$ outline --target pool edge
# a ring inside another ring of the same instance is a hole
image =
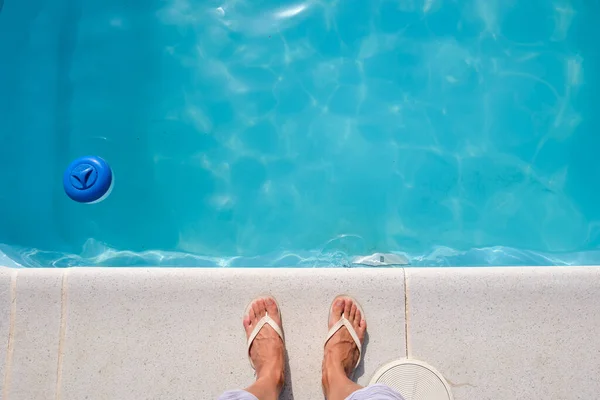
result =
[[[248,300],[259,294],[273,293],[281,304],[290,358],[290,383],[294,398],[311,398],[320,395],[319,374],[325,315],[332,295],[343,292],[356,296],[364,306],[369,326],[369,340],[359,382],[364,384],[381,363],[408,356],[429,362],[449,380],[456,399],[541,397],[573,399],[600,391],[600,383],[592,377],[600,372],[591,350],[600,348],[600,340],[589,334],[600,327],[600,314],[594,300],[600,297],[600,267],[408,268],[239,269],[127,268],[21,269],[0,268],[0,337],[4,387],[10,399],[27,398],[77,399],[85,393],[90,399],[135,396],[139,398],[214,398],[220,390],[244,386],[253,379],[244,352],[240,316]],[[510,385],[518,379],[528,385]],[[10,345],[7,331],[14,333]]]

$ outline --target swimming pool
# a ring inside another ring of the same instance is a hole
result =
[[[354,255],[399,251],[414,265],[519,265],[596,264],[600,262],[600,191],[595,184],[599,177],[600,119],[594,109],[598,99],[599,49],[594,40],[600,33],[594,16],[600,15],[599,1],[399,0],[345,1],[149,0],[141,2],[117,0],[5,0],[0,13],[0,252],[0,264],[32,266],[105,265],[254,266],[346,266]],[[100,155],[112,165],[116,182],[112,194],[102,203],[85,205],[70,201],[61,188],[62,172],[73,159],[86,155]]]

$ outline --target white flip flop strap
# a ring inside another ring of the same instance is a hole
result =
[[[247,345],[248,355],[252,366],[254,369],[254,365],[250,356],[250,348],[254,340],[262,328],[267,324],[271,326],[283,341],[283,333],[281,328],[266,312],[266,315],[260,319],[248,338]]]
[[[327,343],[332,336],[340,329],[345,326],[350,334],[356,345],[359,351],[359,357],[356,364],[354,368],[356,368],[360,362],[362,354],[362,345],[354,328],[350,322],[344,317],[346,316],[342,314],[341,318],[330,329],[325,343]]]

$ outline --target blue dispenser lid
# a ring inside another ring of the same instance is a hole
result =
[[[93,202],[99,199],[107,193],[111,187],[113,177],[111,168],[106,161],[99,157],[95,156],[85,156],[74,160],[66,169],[63,176],[63,184],[65,192],[72,200],[83,203]]]

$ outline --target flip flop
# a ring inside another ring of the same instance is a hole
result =
[[[283,331],[281,327],[268,315],[268,311],[264,316],[260,319],[254,328],[247,340],[247,345],[248,357],[251,365],[254,370],[255,368],[252,360],[250,357],[250,349],[253,342],[256,337],[262,328],[267,324],[271,326],[279,336],[285,344]],[[277,302],[274,297],[270,296],[262,296],[254,299],[250,302],[246,308],[244,313],[244,317],[248,316],[251,306],[256,300],[263,299],[272,299],[277,306],[278,314],[280,321],[281,319],[281,315],[280,308]]]
[[[354,328],[348,319],[342,314],[341,318],[332,326],[328,333],[325,343],[325,345],[338,330],[345,326],[350,334],[356,345],[359,351],[359,356],[354,369],[358,367],[362,357],[362,345]],[[335,302],[340,299],[347,299],[352,300],[361,314],[361,318],[365,320],[365,314],[361,306],[355,299],[350,296],[344,295],[339,295],[332,301],[329,312],[328,323],[331,318],[331,315]]]

